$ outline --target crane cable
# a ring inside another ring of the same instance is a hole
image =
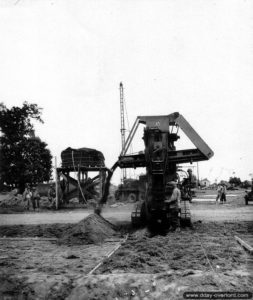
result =
[[[130,132],[130,129],[128,116],[126,104],[125,99],[123,99],[124,108],[125,114],[126,112],[127,127],[127,131]],[[133,153],[133,150],[132,145],[131,143],[130,148],[131,153]]]
[[[128,114],[125,100],[125,96],[123,99],[124,110],[126,114],[127,126],[127,130],[129,135],[130,129]],[[130,153],[133,154],[133,147],[131,142],[130,147]],[[135,178],[136,173],[135,175],[135,170],[133,170],[133,174]]]
[[[87,202],[84,196],[80,183],[79,176],[77,176],[77,180],[79,188],[80,192],[81,190],[82,197],[86,204],[87,204]],[[75,168],[74,160],[73,149],[72,152],[72,160],[74,171],[74,172],[78,173],[77,172]],[[78,167],[79,169],[79,166]]]

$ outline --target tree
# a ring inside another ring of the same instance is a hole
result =
[[[247,180],[246,180],[242,182],[241,186],[242,188],[246,188],[246,189],[250,187],[251,187],[251,182]]]
[[[239,178],[235,177],[230,177],[229,182],[231,185],[236,186],[240,186],[241,184],[241,179],[238,177]]]
[[[33,119],[43,123],[41,116],[41,109],[35,104],[31,104],[24,102],[22,107],[12,107],[11,109],[7,109],[3,103],[0,104],[0,127],[2,134],[0,137],[1,153],[2,158],[1,160],[0,177],[2,181],[11,186],[20,188],[21,192],[24,189],[25,183],[29,183],[33,184],[44,181],[50,180],[52,162],[51,164],[52,156],[49,149],[47,149],[47,144],[36,137],[34,137],[34,127],[32,123]]]

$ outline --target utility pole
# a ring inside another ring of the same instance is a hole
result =
[[[57,158],[55,155],[55,183],[56,199],[56,207],[57,211],[59,207],[59,201],[58,186],[58,180],[57,165]]]
[[[121,145],[123,151],[125,144],[125,131],[126,131],[125,127],[124,110],[124,91],[122,82],[120,82],[120,111],[121,127],[120,132],[121,130]],[[121,179],[122,183],[126,178],[126,169],[122,169]]]
[[[199,178],[199,165],[197,161],[197,182],[198,188],[200,183]]]

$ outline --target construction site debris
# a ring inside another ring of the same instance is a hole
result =
[[[120,206],[124,206],[127,204],[120,202],[116,202],[118,203],[115,203],[111,205],[110,206],[110,207],[115,208]]]
[[[64,232],[59,241],[60,244],[78,245],[83,244],[91,244],[95,243],[95,244],[103,242],[106,238],[110,238],[117,235],[116,228],[115,226],[106,220],[102,217],[95,214],[91,214],[86,218],[82,220],[75,225],[70,228],[65,232]]]
[[[248,243],[237,236],[235,236],[235,238],[239,244],[243,247],[251,254],[253,254],[253,247]]]
[[[65,258],[68,259],[76,259],[80,258],[80,257],[71,252],[67,253],[67,254]]]
[[[40,198],[39,202],[40,208],[52,208],[53,206],[53,202],[48,199],[48,197],[44,196]]]
[[[76,197],[75,197],[69,200],[70,205],[71,204],[78,204],[79,203],[79,199]]]
[[[27,205],[27,201],[22,198],[24,197],[20,194],[18,194],[14,191],[7,193],[2,193],[0,199],[0,208],[21,208],[25,209]],[[39,204],[40,208],[49,209],[53,208],[53,204],[46,196],[42,196],[39,200]]]
[[[0,202],[0,207],[8,207],[23,206],[24,204],[23,198],[21,194],[16,194],[16,192],[9,192],[11,193],[6,193],[1,195]]]

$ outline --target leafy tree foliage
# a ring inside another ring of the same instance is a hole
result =
[[[0,138],[1,152],[1,164],[0,171],[1,181],[14,187],[19,187],[22,191],[26,183],[34,184],[40,182],[49,180],[51,173],[51,163],[52,157],[49,149],[47,149],[47,144],[39,139],[33,136],[34,128],[32,121],[33,119],[43,123],[41,116],[41,109],[35,104],[31,104],[24,102],[22,107],[13,107],[9,110],[2,102],[0,105],[0,124],[1,134]]]
[[[236,186],[240,186],[241,184],[241,179],[238,177],[230,177],[229,182],[230,184]]]
[[[246,189],[250,187],[251,187],[251,182],[247,180],[246,180],[242,182],[241,186],[242,188],[246,188]]]

